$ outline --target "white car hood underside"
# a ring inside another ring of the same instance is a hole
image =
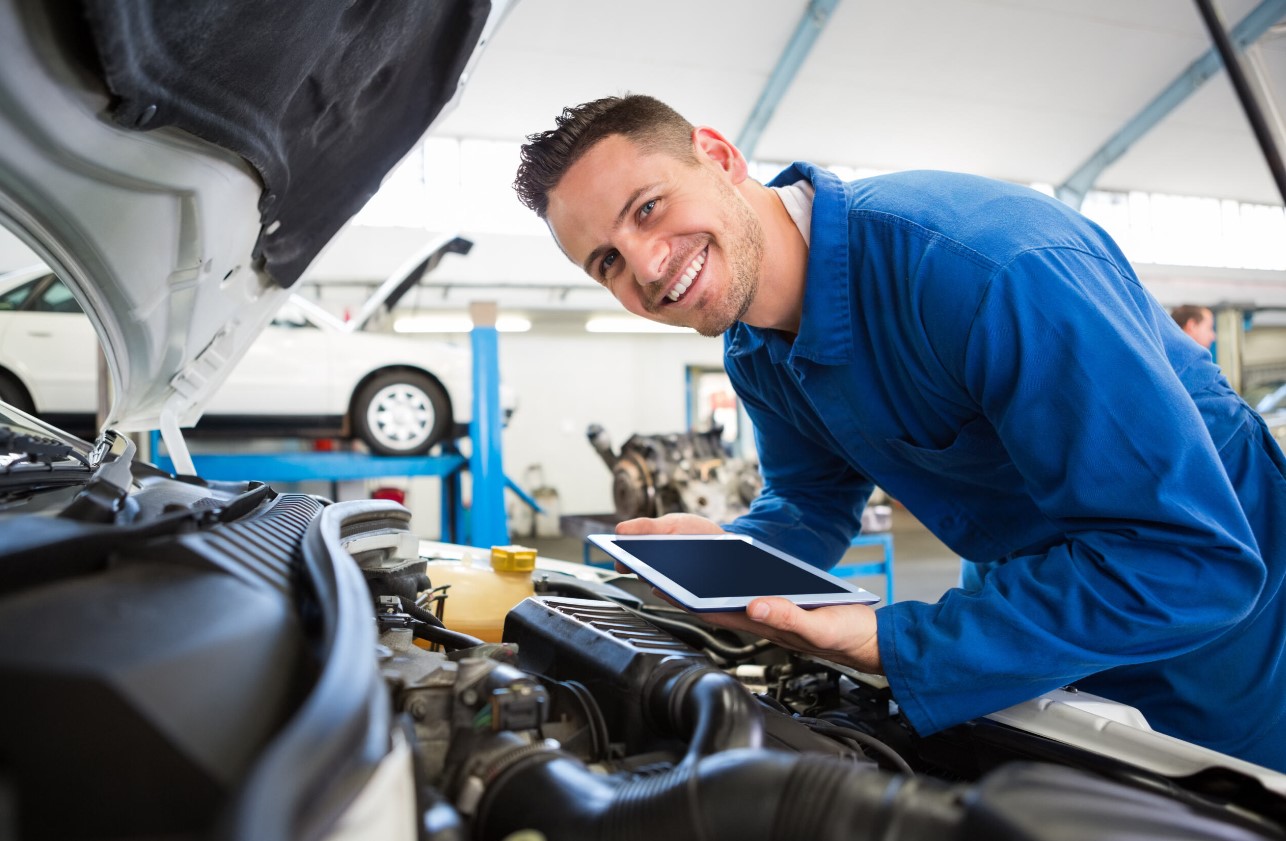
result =
[[[203,403],[289,293],[251,267],[251,252],[259,233],[257,178],[241,159],[175,131],[133,132],[116,127],[104,117],[109,98],[76,83],[76,74],[53,53],[37,54],[40,33],[29,32],[11,4],[0,4],[0,164],[0,221],[37,253],[74,291],[101,337],[116,396],[107,423],[125,430],[160,429],[163,416],[182,426],[196,423]]]
[[[13,0],[0,0],[0,222],[33,249],[70,287],[100,334],[113,386],[113,400],[106,425],[123,430],[176,429],[196,423],[206,402],[290,293],[255,265],[254,250],[261,233],[260,201],[263,187],[256,172],[241,158],[174,128],[142,132],[119,127],[109,118],[109,94],[80,67],[71,65],[51,46],[57,41],[41,20]],[[505,3],[494,3],[481,44],[503,15]]]

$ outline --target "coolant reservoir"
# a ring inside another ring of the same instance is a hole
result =
[[[466,554],[462,560],[427,561],[427,574],[434,588],[450,584],[442,615],[444,625],[449,629],[477,637],[486,642],[500,642],[506,615],[514,607],[534,592],[532,578],[537,553],[535,549],[519,546],[493,546],[488,561]]]

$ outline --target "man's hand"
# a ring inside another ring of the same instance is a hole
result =
[[[874,610],[864,605],[844,605],[805,610],[783,598],[766,597],[753,600],[745,612],[716,612],[699,614],[708,623],[761,636],[785,647],[850,666],[866,673],[883,674],[876,634],[877,619]],[[625,535],[664,534],[719,534],[725,531],[711,520],[689,513],[672,513],[659,518],[641,518],[624,521],[617,525],[615,533]],[[629,572],[618,563],[618,571]]]
[[[671,513],[658,518],[638,518],[624,521],[618,524],[615,530],[617,534],[626,535],[665,534],[720,534],[725,533],[721,527],[709,519],[694,514],[682,513]]]
[[[744,612],[717,612],[700,614],[702,619],[712,624],[761,636],[787,648],[850,666],[860,671],[873,674],[883,674],[876,633],[877,623],[875,611],[867,605],[839,605],[806,610],[783,598],[765,597],[753,600]]]
[[[658,518],[639,518],[623,521],[617,525],[615,531],[620,535],[673,534],[720,534],[725,533],[722,528],[709,519],[694,514],[682,513],[671,513]],[[614,566],[617,572],[624,573],[632,572],[617,561]]]

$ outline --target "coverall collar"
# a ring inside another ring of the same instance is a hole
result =
[[[853,360],[853,340],[849,327],[851,315],[849,290],[842,284],[806,284],[800,330],[793,342],[779,332],[738,324],[728,333],[727,354],[734,357],[750,353],[766,343],[773,362],[804,358],[820,364],[839,365]],[[815,189],[811,221],[811,240],[808,259],[808,277],[849,277],[849,251],[845,224],[846,202],[843,183],[832,173],[807,162],[796,162],[773,179],[767,186],[784,186],[807,178]]]

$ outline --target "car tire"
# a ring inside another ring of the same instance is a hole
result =
[[[358,390],[353,403],[354,427],[358,436],[373,452],[383,455],[406,456],[424,454],[441,441],[452,427],[452,414],[449,398],[440,384],[424,374],[413,371],[389,371],[375,376]]]
[[[34,413],[34,406],[26,390],[17,379],[5,372],[0,371],[0,400],[12,406],[28,413]]]

